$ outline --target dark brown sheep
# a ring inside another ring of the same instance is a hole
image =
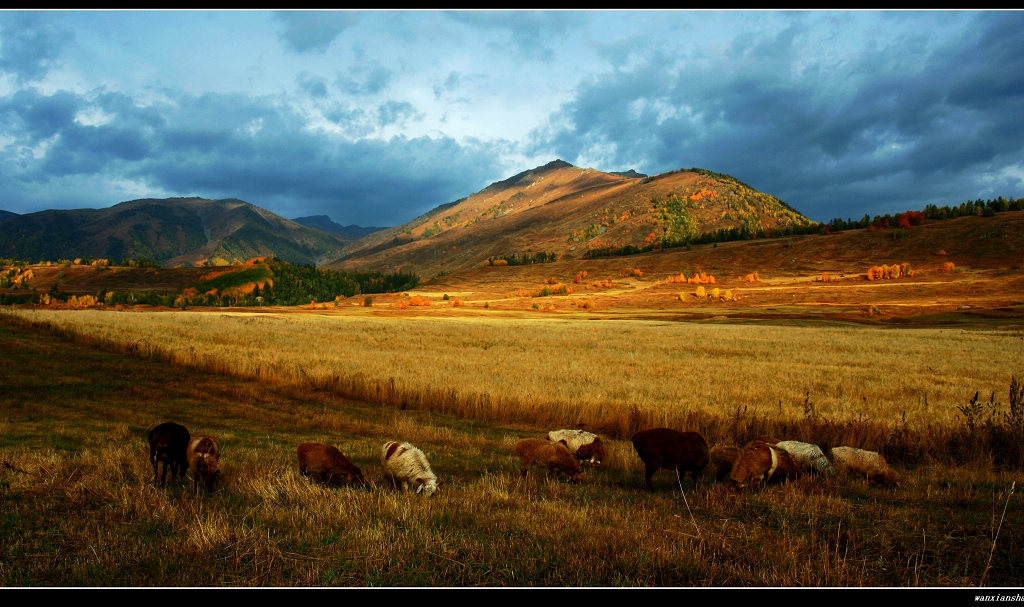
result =
[[[726,446],[716,445],[709,453],[711,463],[714,469],[715,477],[717,481],[723,481],[729,477],[733,465],[741,449],[735,446]]]
[[[297,450],[300,475],[312,477],[315,481],[328,485],[338,485],[351,484],[366,485],[365,479],[359,467],[355,465],[335,447],[318,443],[302,443]]]
[[[157,478],[158,464],[163,463],[162,473],[160,477],[160,486],[165,487],[168,466],[172,474],[172,481],[176,479],[179,472],[183,475],[188,467],[186,452],[190,439],[189,431],[184,426],[171,422],[166,422],[155,427],[148,433],[148,440],[150,448],[150,459],[154,473],[153,484],[157,485]]]
[[[678,475],[684,475],[689,472],[695,484],[699,475],[708,464],[710,459],[708,444],[699,432],[681,432],[667,428],[656,428],[637,432],[631,440],[639,456],[645,465],[645,486],[647,490],[653,490],[652,476],[660,468],[676,470]]]
[[[581,469],[579,463],[570,451],[564,440],[556,442],[542,439],[523,439],[516,444],[515,449],[522,463],[521,473],[525,476],[530,466],[537,462],[544,464],[548,469],[549,476],[552,472],[559,471],[568,475],[571,482],[578,482],[581,478]]]
[[[221,474],[218,468],[221,451],[219,444],[212,436],[196,436],[189,441],[186,453],[186,458],[194,480],[194,489],[198,488],[199,483],[202,482],[207,491],[212,491],[217,480]]]

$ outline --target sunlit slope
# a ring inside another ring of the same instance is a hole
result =
[[[648,177],[631,172],[615,174],[577,167],[558,160],[492,185],[471,196],[437,208],[406,224],[373,234],[352,244],[341,259],[327,266],[336,268],[414,271],[425,277],[479,265],[491,257],[543,252],[554,253],[563,258],[580,258],[590,249],[611,246],[642,246],[667,240],[681,242],[705,233],[731,229],[746,230],[754,233],[810,224],[808,219],[779,199],[753,189],[734,178],[699,169],[683,170]]]

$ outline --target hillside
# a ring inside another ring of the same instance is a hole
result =
[[[52,210],[7,217],[0,232],[0,257],[37,261],[92,257],[114,260],[144,258],[166,267],[203,264],[222,265],[259,256],[274,256],[293,263],[317,264],[342,254],[346,239],[301,225],[256,206],[237,199],[210,200],[198,198],[135,199],[102,209]]]
[[[698,169],[682,170],[649,177],[632,171],[609,173],[576,167],[559,159],[540,167],[520,173],[460,200],[442,205],[404,225],[374,233],[349,245],[344,256],[326,266],[342,269],[414,271],[425,277],[480,265],[489,258],[543,252],[578,260],[590,249],[611,246],[640,246],[661,241],[684,242],[705,233],[723,230],[769,231],[808,225],[812,222],[777,198],[756,191],[732,177]]]

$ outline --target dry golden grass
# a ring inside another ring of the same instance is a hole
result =
[[[521,480],[512,447],[518,438],[543,436],[546,426],[510,418],[497,423],[342,399],[332,393],[285,382],[252,380],[88,346],[2,315],[0,341],[6,354],[0,373],[0,515],[0,586],[472,586],[926,586],[1020,585],[1021,498],[1008,492],[1016,472],[993,471],[986,463],[901,466],[901,486],[887,489],[855,479],[806,478],[753,493],[732,495],[720,484],[684,482],[685,503],[671,471],[655,475],[655,492],[642,491],[641,465],[628,440],[609,437],[606,463],[575,486],[532,474]],[[193,493],[191,481],[179,479],[163,491],[153,487],[145,440],[146,427],[167,419],[185,423],[193,432],[217,435],[223,448],[223,482],[213,494]],[[442,487],[430,500],[400,493],[384,483],[378,460],[381,443],[400,437],[425,450]],[[310,440],[338,445],[365,473],[371,489],[326,489],[297,475],[294,447]],[[167,318],[213,324],[216,317],[176,313]],[[1002,508],[1007,507],[1006,523],[994,542]],[[147,346],[131,345],[134,354],[147,354]],[[451,323],[441,325],[455,339]]]
[[[639,426],[694,426],[708,431],[711,419],[737,416],[798,422],[810,417],[838,424],[864,420],[918,430],[937,424],[959,425],[959,407],[976,391],[1003,393],[1024,354],[1021,330],[907,329],[833,325],[810,326],[628,321],[602,322],[552,317],[506,318],[415,316],[384,318],[344,313],[326,315],[196,311],[184,313],[18,310],[7,312],[30,322],[47,324],[79,338],[205,370],[332,391],[351,397],[489,420],[526,420],[547,426],[582,423],[624,437]]]

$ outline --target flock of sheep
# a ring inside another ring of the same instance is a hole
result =
[[[680,432],[666,427],[639,431],[631,438],[634,448],[645,466],[645,488],[653,490],[652,476],[660,469],[676,470],[680,480],[688,471],[694,482],[709,465],[718,481],[728,477],[729,489],[742,490],[776,479],[792,480],[806,473],[861,475],[888,485],[896,484],[896,476],[880,453],[849,447],[834,447],[828,458],[817,445],[762,436],[740,447],[722,445],[711,448],[699,432]],[[167,421],[152,429],[148,436],[155,485],[158,480],[158,464],[164,464],[158,483],[165,487],[168,467],[172,474],[172,480],[187,469],[191,471],[196,489],[201,482],[207,490],[212,490],[219,475],[220,446],[212,436],[192,436],[184,426]],[[581,462],[599,466],[607,453],[599,436],[579,429],[549,431],[547,439],[529,438],[519,441],[514,448],[521,461],[521,474],[525,476],[532,465],[538,464],[547,468],[549,474],[560,472],[568,475],[570,481],[580,481],[582,474]],[[390,441],[381,446],[381,462],[384,476],[396,486],[429,496],[437,490],[438,482],[423,451],[406,442]],[[366,485],[362,471],[335,447],[318,443],[303,443],[296,449],[300,474],[327,485]]]

